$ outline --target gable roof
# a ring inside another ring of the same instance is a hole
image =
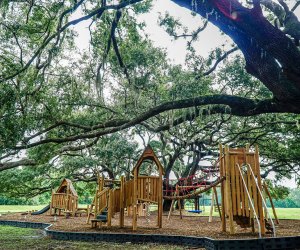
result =
[[[136,170],[138,172],[140,167],[145,160],[150,160],[154,161],[157,167],[158,167],[159,173],[160,171],[163,176],[164,174],[164,169],[155,153],[150,145],[148,145],[145,149],[132,171],[133,174]]]
[[[57,193],[62,193],[64,189],[68,187],[68,185],[71,193],[71,194],[78,197],[78,195],[72,183],[72,181],[66,178],[64,179],[63,180],[60,185],[56,192]]]

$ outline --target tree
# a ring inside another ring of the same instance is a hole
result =
[[[141,34],[143,25],[137,21],[136,15],[149,11],[151,1],[133,0],[115,2],[103,1],[30,1],[1,1],[1,21],[0,42],[2,54],[0,58],[1,106],[2,131],[1,138],[1,161],[0,170],[5,170],[19,166],[40,164],[39,159],[23,159],[11,162],[23,150],[42,147],[45,153],[44,161],[48,161],[56,155],[69,151],[75,151],[95,144],[100,137],[141,124],[146,126],[150,120],[155,120],[158,115],[167,111],[195,107],[208,107],[201,110],[197,115],[216,114],[229,114],[239,116],[251,116],[267,113],[300,113],[299,96],[300,54],[298,46],[299,35],[298,30],[299,22],[293,12],[299,4],[290,9],[282,0],[277,4],[267,0],[255,0],[252,4],[244,6],[235,0],[219,0],[203,1],[173,0],[178,4],[190,9],[206,18],[230,36],[243,54],[247,72],[258,79],[271,91],[272,95],[256,98],[211,91],[198,91],[196,96],[172,98],[168,94],[167,83],[174,69],[164,58],[164,53],[150,44]],[[74,46],[74,32],[70,27],[86,20],[90,21],[91,51],[82,55]],[[215,67],[211,70],[198,72],[198,76],[193,78],[198,82],[198,90],[206,85],[209,74],[213,72]],[[115,89],[113,96],[114,100],[113,104],[103,100],[103,82],[110,83],[108,88]],[[272,24],[264,15],[261,5],[265,5],[269,11],[281,22],[282,28]],[[82,16],[72,21],[72,13],[82,10]],[[146,60],[150,56],[159,62],[155,65]],[[145,105],[144,101],[149,96],[153,97],[150,105]],[[226,53],[217,57],[216,63],[224,58]],[[181,79],[181,86],[185,85],[186,77]],[[71,53],[78,54],[79,58],[72,57]],[[175,120],[182,120],[179,113]],[[182,74],[186,75],[183,69],[178,69]],[[134,48],[127,51],[129,45]],[[156,95],[158,89],[161,93]],[[135,106],[138,101],[140,106]]]

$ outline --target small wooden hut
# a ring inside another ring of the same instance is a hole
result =
[[[71,180],[65,178],[61,183],[59,187],[56,192],[52,192],[51,202],[50,207],[50,214],[53,215],[58,213],[60,216],[61,212],[68,213],[72,214],[74,216],[78,208],[78,196],[76,191],[71,181]]]

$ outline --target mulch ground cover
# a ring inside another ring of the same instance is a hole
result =
[[[138,230],[133,233],[131,228],[132,222],[132,217],[125,216],[125,228],[119,228],[119,218],[117,213],[112,220],[112,227],[108,228],[105,225],[100,228],[91,228],[91,225],[86,223],[87,216],[66,218],[63,216],[57,216],[57,220],[55,222],[54,217],[46,214],[40,215],[23,215],[20,213],[14,213],[0,216],[0,220],[10,220],[34,222],[50,223],[53,225],[50,230],[80,232],[105,232],[126,233],[149,234],[185,235],[190,236],[207,237],[215,239],[255,238],[259,237],[257,233],[252,233],[250,228],[244,229],[236,225],[236,234],[232,235],[221,231],[221,223],[220,218],[214,217],[211,223],[208,222],[208,217],[200,216],[185,216],[181,220],[178,215],[172,215],[169,221],[166,215],[163,216],[163,227],[159,229],[156,225],[157,221],[157,215],[153,214],[147,217],[138,217]],[[278,237],[287,236],[300,236],[300,220],[280,220],[280,224],[276,226],[276,232]]]

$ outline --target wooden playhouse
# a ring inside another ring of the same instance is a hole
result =
[[[76,191],[71,181],[71,180],[65,178],[61,183],[59,187],[56,192],[52,192],[50,208],[50,215],[54,215],[56,214],[60,215],[62,213],[68,213],[74,216],[76,212],[78,209],[78,196]]]

